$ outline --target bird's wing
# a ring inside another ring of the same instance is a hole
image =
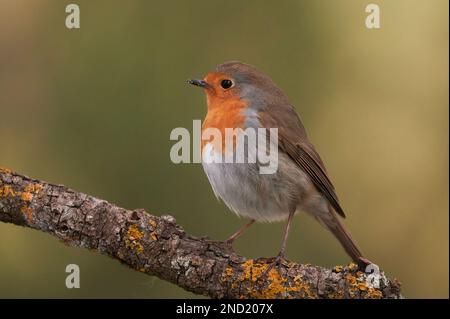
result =
[[[305,130],[297,114],[293,108],[291,106],[283,108],[282,112],[270,112],[273,114],[268,117],[267,112],[261,113],[262,121],[267,128],[273,128],[278,127],[279,149],[288,155],[303,171],[307,173],[317,189],[322,193],[339,215],[345,218],[345,214],[340,204],[333,185],[328,177],[323,163],[319,155],[312,144],[308,140]]]

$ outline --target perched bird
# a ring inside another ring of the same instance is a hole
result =
[[[202,125],[202,131],[212,127],[225,134],[225,128],[278,128],[278,168],[274,174],[261,174],[258,170],[260,163],[233,163],[201,162],[215,194],[237,215],[248,218],[249,222],[232,235],[227,241],[230,245],[239,237],[256,221],[274,222],[288,219],[280,251],[275,260],[278,264],[284,259],[286,243],[294,215],[302,211],[312,216],[335,235],[353,261],[360,265],[367,262],[356,244],[339,219],[345,215],[321,158],[308,138],[304,127],[298,115],[286,96],[271,79],[253,66],[234,61],[219,65],[215,71],[209,73],[202,79],[187,80],[189,84],[203,88],[206,94],[208,111]],[[202,153],[210,143],[202,140]],[[224,152],[221,150],[212,152]]]

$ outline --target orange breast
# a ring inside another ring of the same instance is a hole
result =
[[[246,107],[246,103],[236,98],[237,99],[228,99],[220,101],[208,101],[208,112],[202,126],[202,136],[207,128],[216,128],[221,134],[221,139],[217,140],[213,137],[208,140],[202,140],[201,144],[203,152],[203,146],[212,141],[215,152],[216,151],[225,150],[225,128],[244,128],[245,117],[242,113],[242,110]],[[235,135],[233,141],[233,150],[235,146]]]

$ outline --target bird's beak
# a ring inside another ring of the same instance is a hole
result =
[[[210,87],[208,83],[206,81],[197,79],[188,79],[186,82],[189,84],[201,87],[206,89]]]

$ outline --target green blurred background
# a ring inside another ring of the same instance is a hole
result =
[[[273,78],[286,93],[301,115],[311,139],[324,159],[348,216],[346,223],[367,257],[381,265],[390,277],[397,277],[403,284],[403,293],[410,298],[448,297],[449,282],[448,173],[448,1],[375,1],[381,7],[381,30],[370,30],[365,27],[365,6],[371,1],[206,1],[97,1],[77,0],[81,10],[81,30],[70,30],[65,27],[65,6],[71,2],[58,0],[34,1],[0,0],[0,165],[36,178],[63,184],[129,208],[144,208],[155,215],[172,214],[189,233],[223,240],[243,223],[216,200],[199,164],[174,165],[169,159],[170,131],[176,127],[192,128],[192,119],[202,119],[206,111],[203,93],[184,84],[186,78],[202,76],[216,65],[228,60],[240,60],[257,66]],[[126,298],[197,297],[169,283],[132,271],[107,257],[77,248],[69,248],[48,235],[0,222],[0,297],[121,297]],[[333,237],[306,215],[296,217],[288,248],[288,258],[295,261],[326,266],[348,263],[348,258]],[[273,256],[279,249],[284,223],[254,226],[236,245],[237,252],[249,257]],[[65,266],[74,262],[81,267],[81,288],[69,290],[65,288]]]

